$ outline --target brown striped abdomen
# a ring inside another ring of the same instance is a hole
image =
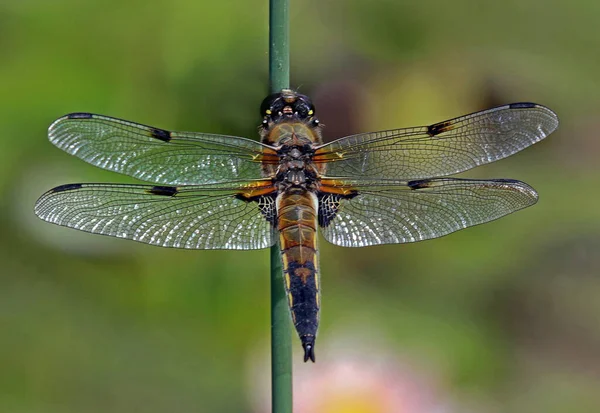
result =
[[[319,290],[317,239],[317,199],[314,193],[301,189],[291,189],[278,196],[277,202],[278,226],[284,273],[285,286],[293,322],[302,342],[305,352],[305,362],[310,358],[314,363],[314,342],[318,326],[320,301]]]

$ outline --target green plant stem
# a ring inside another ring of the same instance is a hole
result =
[[[283,283],[281,258],[279,241],[270,250],[271,262],[271,352],[272,374],[272,413],[292,413],[292,352],[291,343],[292,331],[287,300]],[[269,83],[270,93],[275,93],[284,88],[289,88],[289,0],[269,0]]]
[[[291,341],[292,332],[288,306],[283,284],[282,275],[281,258],[279,248],[279,242],[271,248],[271,359],[272,389],[272,413],[292,413],[292,363],[291,358],[292,354]]]
[[[270,92],[275,93],[284,88],[289,88],[289,64],[290,60],[289,45],[289,0],[270,0],[269,21],[270,28],[269,37],[269,72]]]

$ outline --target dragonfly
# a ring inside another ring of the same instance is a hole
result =
[[[315,345],[321,305],[317,231],[329,242],[342,247],[359,247],[420,241],[440,237],[465,228],[491,221],[536,203],[538,195],[529,184],[513,179],[461,179],[448,176],[507,157],[545,138],[558,127],[558,117],[551,109],[535,103],[514,103],[424,126],[356,134],[323,144],[323,126],[316,117],[315,107],[309,98],[288,88],[265,98],[260,107],[262,122],[259,126],[260,142],[247,138],[195,132],[176,132],[91,113],[71,113],[56,120],[49,128],[49,139],[57,147],[97,167],[131,176],[151,184],[72,183],[55,187],[42,195],[35,205],[35,213],[44,221],[92,233],[133,240],[157,246],[190,249],[219,249],[246,250],[268,248],[278,243],[281,254],[284,284],[292,319],[304,350],[304,361],[315,361]]]

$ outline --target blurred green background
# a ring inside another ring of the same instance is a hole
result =
[[[500,104],[521,101],[539,102],[559,113],[560,129],[546,140],[506,160],[468,172],[466,176],[522,179],[540,192],[539,204],[501,220],[422,243],[353,249],[321,244],[323,307],[316,365],[299,363],[295,366],[296,412],[546,412],[600,412],[600,161],[600,79],[600,2],[592,0],[422,1],[369,0],[303,1],[292,1],[292,85],[313,98],[328,139],[367,131],[427,124]],[[130,182],[134,180],[95,168],[55,148],[47,141],[47,127],[55,118],[72,111],[97,112],[164,128],[257,137],[258,107],[267,90],[267,0],[206,2],[187,0],[125,1],[5,0],[0,3],[0,223],[0,412],[269,412],[269,310],[268,251],[184,251],[164,249],[63,229],[38,220],[33,213],[34,200],[48,188],[68,182]],[[294,362],[301,360],[300,342],[294,337]]]

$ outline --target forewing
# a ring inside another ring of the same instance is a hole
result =
[[[269,247],[274,243],[273,228],[268,219],[275,216],[275,197],[268,195],[253,197],[255,189],[240,185],[227,188],[218,188],[212,185],[179,187],[169,186],[100,184],[69,184],[54,188],[40,197],[35,206],[35,213],[46,221],[92,233],[128,239],[159,246],[192,249],[257,249]],[[263,192],[269,192],[269,182],[261,182]]]
[[[360,247],[374,245],[413,242],[439,237],[467,227],[491,221],[531,205],[537,201],[537,192],[527,184],[519,181],[503,179],[493,180],[478,180],[440,178],[405,182],[374,182],[356,181],[322,188],[331,191],[321,195],[319,213],[329,218],[320,221],[324,237],[333,244],[348,247]]]
[[[317,149],[314,158],[316,163],[326,163],[326,175],[333,177],[352,178],[356,177],[404,180],[418,179],[449,175],[460,172],[507,157],[543,139],[558,127],[558,119],[556,114],[546,107],[531,103],[515,103],[460,117],[428,126],[375,132],[349,136],[324,145]]]
[[[262,163],[277,163],[277,155],[270,147],[248,139],[236,137],[192,132],[172,132],[110,117],[86,113],[73,113],[58,119],[49,127],[49,138],[52,143],[63,150],[101,168],[125,174],[145,181],[171,185],[197,185],[248,179],[257,179],[262,177]]]

